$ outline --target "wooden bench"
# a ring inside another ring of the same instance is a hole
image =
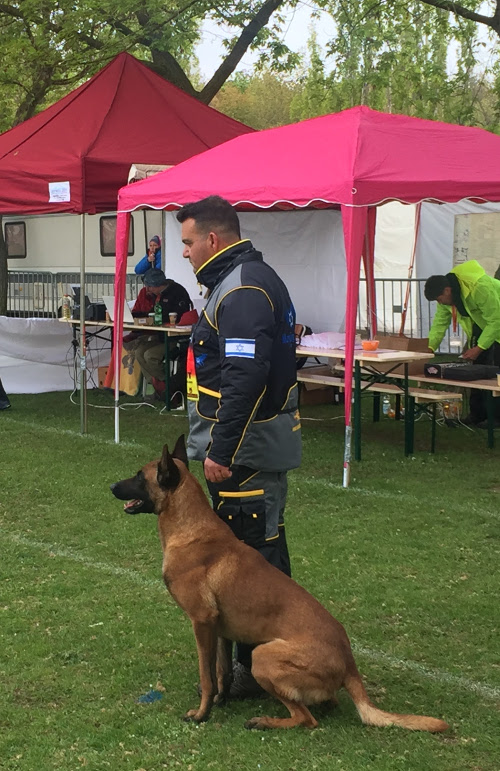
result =
[[[411,386],[409,390],[412,429],[411,446],[413,446],[413,427],[415,412],[428,414],[431,418],[432,423],[431,434],[431,452],[435,453],[436,404],[443,402],[462,402],[462,394],[456,391],[451,392]],[[322,365],[315,367],[305,367],[297,372],[297,379],[299,383],[312,383],[330,386],[335,386],[341,390],[345,388],[344,378],[340,375],[333,375],[328,366]],[[374,396],[373,421],[378,422],[380,415],[380,394],[387,394],[396,396],[396,419],[400,419],[400,399],[404,392],[396,385],[388,383],[375,383],[362,387],[362,393],[371,392]]]
[[[494,448],[494,410],[493,399],[500,398],[500,386],[495,378],[470,381],[462,381],[449,379],[428,377],[421,375],[410,375],[409,380],[416,383],[419,387],[423,384],[428,385],[437,385],[451,387],[458,389],[476,389],[486,392],[487,400],[488,425],[487,434],[487,443],[489,448]],[[393,373],[392,377],[399,379],[405,377],[401,374],[397,374]]]

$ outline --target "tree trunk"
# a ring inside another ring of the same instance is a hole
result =
[[[7,259],[7,249],[3,232],[2,219],[2,215],[0,215],[0,315],[7,315],[8,274]]]

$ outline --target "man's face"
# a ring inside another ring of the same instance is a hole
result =
[[[159,297],[163,291],[166,287],[166,285],[162,285],[164,286],[154,287],[148,287],[147,290],[148,294],[154,295],[155,297]]]
[[[448,286],[444,288],[442,293],[436,299],[439,304],[448,305],[453,305],[452,294],[452,288]]]
[[[183,257],[189,260],[195,273],[215,254],[219,251],[218,237],[214,232],[203,233],[198,230],[194,219],[190,218],[182,223],[181,233],[182,243],[184,244]]]

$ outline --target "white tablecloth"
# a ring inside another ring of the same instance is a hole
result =
[[[54,319],[29,319],[0,316],[0,376],[7,393],[38,393],[62,390],[74,389],[74,378],[72,332],[71,327],[63,324]],[[102,350],[102,342],[91,344],[87,360],[89,379],[89,387],[97,378],[96,367],[108,364],[110,356],[109,348]]]

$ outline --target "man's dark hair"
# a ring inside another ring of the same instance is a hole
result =
[[[425,298],[429,301],[436,300],[443,292],[446,287],[451,285],[447,277],[443,275],[433,275],[427,279],[424,289]]]
[[[239,219],[235,210],[227,200],[217,195],[213,195],[192,203],[188,203],[180,209],[176,216],[177,220],[182,223],[188,219],[193,219],[198,229],[207,233],[211,230],[216,231],[222,231],[228,234],[233,234],[241,238]]]

